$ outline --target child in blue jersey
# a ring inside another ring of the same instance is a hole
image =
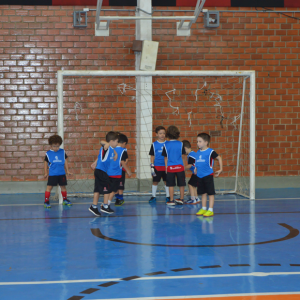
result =
[[[126,171],[125,168],[122,168],[122,175],[118,190],[114,197],[116,197],[115,206],[119,206],[123,205],[124,201],[124,197],[123,195],[125,188]],[[128,140],[127,136],[119,134],[118,141],[118,146],[119,146],[125,149],[124,156],[126,158],[125,163],[127,167],[128,161],[128,155],[126,147],[127,143],[128,145]],[[121,135],[121,139],[120,137]]]
[[[196,157],[196,152],[192,151],[190,142],[186,140],[182,140],[185,151],[187,155],[187,165],[185,166],[185,170],[189,170],[193,173],[188,183],[189,190],[190,192],[191,198],[184,203],[189,204],[196,204],[200,203],[200,199],[198,198],[197,189],[197,177],[194,173]]]
[[[106,141],[105,145],[101,147],[97,160],[93,163],[91,167],[96,170],[94,171],[95,181],[94,194],[93,203],[89,209],[93,214],[97,216],[101,216],[97,206],[98,204],[100,194],[104,194],[104,199],[103,204],[101,207],[101,211],[110,214],[114,212],[110,207],[108,203],[109,195],[112,191],[112,182],[110,178],[107,173],[111,163],[116,159],[117,155],[113,148],[117,147],[118,141],[118,137],[117,133],[111,131],[107,133],[106,137]]]
[[[109,206],[115,194],[119,190],[121,183],[123,187],[124,185],[125,179],[123,181],[122,177],[123,167],[128,174],[129,178],[132,174],[129,168],[126,163],[127,159],[128,159],[127,150],[125,147],[128,142],[128,140],[127,136],[123,134],[119,134],[118,137],[118,144],[116,148],[114,149],[117,153],[118,159],[112,162],[111,163],[108,169],[107,173],[111,180],[112,184],[112,192],[109,196],[108,203]],[[115,206],[121,206],[124,202],[123,198],[122,196],[122,200],[117,198],[116,203],[115,201]],[[125,177],[125,173],[124,176]]]
[[[165,185],[166,197],[166,201],[167,203],[170,199],[169,194],[169,189],[166,185],[166,170],[165,165],[164,158],[162,155],[163,148],[165,144],[165,139],[166,131],[164,127],[162,126],[158,126],[155,130],[157,137],[157,141],[154,142],[151,146],[149,153],[151,162],[150,166],[153,170],[154,168],[154,173],[152,175],[153,179],[152,190],[152,196],[149,201],[149,203],[157,202],[156,201],[156,197],[157,187],[162,178],[163,180]]]
[[[164,157],[167,176],[166,177],[166,184],[168,188],[169,186],[170,199],[167,203],[167,205],[173,205],[178,204],[182,205],[184,202],[184,191],[186,184],[185,180],[185,176],[184,165],[182,155],[186,154],[185,150],[183,146],[183,143],[177,140],[180,136],[180,132],[176,126],[168,127],[166,135],[169,140],[165,142],[164,148],[162,154]],[[177,179],[177,186],[179,186],[180,192],[180,198],[174,200],[174,186],[176,186],[176,177]]]
[[[45,197],[44,208],[51,208],[49,199],[53,186],[57,186],[59,184],[63,198],[63,205],[71,206],[73,204],[67,199],[67,195],[66,184],[67,186],[66,171],[68,176],[73,174],[69,172],[67,156],[64,149],[60,149],[62,142],[62,138],[58,135],[52,135],[49,139],[50,150],[46,152],[46,155],[44,161],[44,177],[48,179],[47,187],[45,193]],[[47,171],[49,166],[49,172]]]
[[[198,152],[196,154],[196,160],[194,174],[197,174],[198,180],[198,188],[197,193],[202,195],[202,207],[197,213],[197,215],[202,215],[206,217],[210,217],[214,215],[213,209],[214,203],[214,198],[215,192],[213,175],[214,175],[213,167],[215,158],[217,159],[221,168],[215,172],[217,178],[222,172],[223,168],[223,164],[222,159],[213,149],[209,148],[210,139],[210,135],[206,133],[200,133],[197,137],[197,144],[199,148]],[[209,208],[207,211],[206,201],[207,203],[207,194],[209,197]]]

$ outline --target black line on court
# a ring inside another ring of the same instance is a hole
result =
[[[270,264],[266,263],[268,264],[257,264],[260,266],[281,266],[281,264]]]
[[[142,278],[139,276],[133,276],[129,277],[123,278],[120,280],[126,281],[130,281],[138,278]]]
[[[135,279],[142,278],[142,276],[129,276],[131,277],[126,277],[119,280],[127,281],[130,281]],[[106,287],[112,286],[120,282],[111,281],[99,285],[99,286]],[[90,288],[80,293],[89,294],[93,293],[101,289]],[[158,272],[147,273],[143,275],[149,276],[165,274],[167,273],[162,271],[156,271]],[[216,268],[221,268],[221,265],[211,265],[209,266],[200,266],[199,268],[203,269]],[[173,269],[169,271],[176,272],[191,270],[194,270],[191,268],[182,268],[178,269]],[[245,266],[250,267],[250,265],[248,264],[229,264],[230,267],[236,267]],[[66,299],[69,300],[79,300],[85,297],[83,296],[71,296],[73,297]],[[260,266],[281,266],[281,264],[257,264]],[[290,264],[290,266],[300,266],[300,264]]]
[[[28,218],[8,219],[0,219],[0,221],[6,221],[35,220],[41,220],[48,219],[46,220],[66,219],[90,219],[95,217],[90,215],[88,216],[66,217],[59,217],[39,218]],[[300,213],[300,211],[295,211],[293,212],[262,212],[248,213],[244,212],[238,213],[229,213],[231,212],[225,213],[217,213],[217,215],[247,215],[268,214],[289,214]],[[150,214],[152,215],[119,215],[121,216],[115,215],[109,215],[109,218],[114,218],[133,217],[142,217],[161,216],[165,216],[165,214],[154,214],[156,215]],[[190,216],[195,214],[172,214],[172,216],[176,215],[181,216]],[[98,217],[100,218],[107,218],[107,215],[103,216]]]
[[[300,264],[290,264],[290,266],[299,266],[300,268]]]
[[[99,289],[94,288],[91,288],[87,289],[79,293],[86,294],[91,294],[95,292],[101,290]]]
[[[99,286],[103,287],[107,287],[120,283],[118,282],[111,281],[109,282],[98,285]]]
[[[214,268],[219,268],[222,266],[218,265],[213,265],[209,266],[200,266],[199,268],[203,269]]]
[[[167,247],[184,247],[184,248],[188,247],[195,248],[200,247],[198,248],[205,247],[225,247],[244,246],[255,245],[259,245],[278,242],[288,240],[293,238],[299,235],[299,230],[294,228],[291,226],[284,223],[277,223],[281,226],[286,228],[290,231],[289,234],[284,237],[277,239],[268,241],[253,243],[234,244],[220,245],[172,245],[160,244],[142,243],[126,241],[121,240],[108,237],[102,234],[99,228],[91,228],[91,231],[93,235],[104,240],[105,240],[122,243],[136,245],[150,246]]]
[[[175,272],[179,272],[183,271],[194,270],[191,268],[182,268],[178,269],[173,269],[170,271]]]
[[[155,272],[144,274],[147,276],[152,276],[166,274],[166,272],[160,271],[156,272]]]
[[[250,265],[248,264],[229,264],[230,267],[244,267],[245,266],[250,267]]]

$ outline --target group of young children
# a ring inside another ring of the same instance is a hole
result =
[[[197,146],[199,150],[197,152],[193,151],[190,142],[186,140],[179,141],[180,133],[176,126],[170,126],[166,129],[162,126],[158,126],[155,131],[158,139],[151,146],[149,154],[151,158],[151,173],[153,178],[151,203],[156,202],[156,196],[158,183],[162,180],[164,181],[166,194],[166,204],[170,206],[188,204],[196,204],[201,203],[197,195],[202,195],[202,207],[196,214],[210,217],[214,215],[213,211],[215,190],[214,185],[214,174],[213,170],[214,160],[218,160],[220,169],[214,173],[216,177],[220,175],[223,167],[222,158],[213,149],[209,148],[210,136],[206,133],[200,133],[197,137]],[[121,206],[124,202],[123,195],[126,172],[129,177],[132,175],[128,165],[128,156],[126,147],[128,140],[126,135],[116,132],[107,132],[106,141],[101,141],[101,148],[97,159],[91,166],[94,170],[95,182],[93,203],[88,210],[97,216],[101,215],[98,209],[98,203],[100,194],[104,194],[104,199],[100,209],[104,213],[110,214],[114,212],[110,206],[115,195],[115,206]],[[63,198],[63,204],[70,206],[73,204],[67,199],[67,193],[66,188],[67,182],[66,175],[73,175],[69,172],[67,159],[68,157],[63,149],[59,149],[62,143],[62,139],[59,135],[54,135],[49,138],[50,150],[46,153],[45,160],[45,178],[49,177],[45,194],[45,207],[50,209],[49,197],[53,186],[60,185]],[[185,172],[188,170],[192,171],[192,175],[188,183],[191,198],[185,202],[184,198],[184,190],[186,185]],[[181,197],[174,199],[174,187],[178,185]],[[209,198],[209,206],[207,209],[207,195]],[[186,164],[183,163],[186,158]]]

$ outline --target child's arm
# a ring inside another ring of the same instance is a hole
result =
[[[223,157],[219,156],[215,158],[218,160],[220,168],[219,170],[215,172],[217,178],[222,172],[223,170],[223,163],[222,158]]]
[[[94,171],[95,167],[96,169],[98,158],[92,163],[91,167]]]
[[[65,167],[67,175],[70,175],[68,176],[73,175],[70,171],[69,173],[68,163],[68,159],[66,157],[65,162]]]
[[[103,148],[105,151],[108,150],[109,146],[110,147],[109,143],[108,143],[105,141],[100,141],[100,143],[103,147]],[[114,150],[113,148],[115,156],[114,155],[114,160],[115,162],[118,158],[118,155],[116,151],[115,152],[115,148]]]
[[[190,169],[193,165],[194,164],[189,164],[185,166],[185,171],[187,170],[191,170]]]
[[[150,158],[150,160],[151,164],[155,164],[154,163],[155,156],[151,155]]]
[[[48,165],[47,161],[44,161],[44,178],[47,178],[48,176]]]
[[[121,164],[123,168],[124,168],[127,173],[130,178],[132,174],[129,167],[127,165],[126,161],[121,161]]]
[[[168,158],[166,157],[164,157],[165,167],[165,171],[167,174],[167,166]]]

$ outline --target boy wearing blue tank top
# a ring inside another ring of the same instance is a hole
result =
[[[110,177],[112,184],[112,192],[109,196],[108,203],[109,206],[114,196],[118,191],[122,182],[125,182],[125,179],[123,181],[122,177],[122,173],[124,168],[130,178],[132,174],[129,168],[126,163],[126,162],[128,158],[127,150],[124,146],[128,143],[128,139],[127,136],[123,134],[119,134],[118,137],[118,144],[116,148],[114,150],[116,151],[118,158],[114,161],[112,161],[108,169],[108,176]],[[117,198],[116,203],[115,201],[115,206],[120,206],[124,203],[123,196],[122,199]],[[124,186],[124,184],[121,185]],[[125,173],[124,176],[125,177]]]
[[[166,172],[167,173],[166,180],[166,184],[168,188],[169,186],[170,199],[166,204],[172,206],[177,204],[182,205],[184,202],[184,191],[186,184],[185,180],[185,176],[184,165],[182,155],[185,155],[186,153],[182,142],[178,141],[180,134],[179,129],[175,126],[169,126],[166,135],[169,140],[165,142],[162,154],[164,156]],[[177,186],[179,186],[180,192],[180,198],[174,200],[174,188],[176,185],[176,178],[177,180]]]
[[[196,152],[192,151],[190,142],[186,140],[183,140],[183,145],[185,149],[187,156],[187,164],[185,167],[185,171],[189,170],[193,173],[188,183],[188,185],[190,193],[191,198],[184,203],[186,204],[196,204],[200,203],[200,199],[198,198],[197,189],[197,177],[194,173],[196,157]]]
[[[150,149],[149,154],[151,157],[151,162],[150,166],[152,170],[153,183],[152,184],[152,196],[149,201],[149,203],[153,203],[156,202],[156,197],[157,187],[162,178],[165,185],[166,197],[166,202],[170,201],[169,194],[169,189],[166,185],[166,170],[165,165],[164,158],[162,155],[163,148],[165,144],[166,129],[162,126],[158,126],[155,130],[157,137],[157,141],[156,141],[152,144]]]
[[[215,190],[214,185],[214,180],[213,176],[214,174],[213,167],[215,159],[218,160],[220,169],[214,173],[217,178],[222,172],[223,168],[223,164],[222,159],[213,149],[209,148],[210,139],[210,135],[206,133],[200,133],[197,137],[197,144],[199,149],[196,155],[196,160],[194,174],[196,174],[198,178],[198,184],[197,191],[199,195],[202,195],[202,207],[197,213],[197,215],[202,215],[206,217],[210,217],[214,215],[213,211]],[[209,198],[209,208],[207,211],[207,198],[207,194]]]
[[[73,174],[69,172],[68,165],[68,157],[64,149],[60,149],[62,142],[62,138],[58,135],[53,135],[48,139],[51,150],[47,151],[44,161],[44,177],[48,178],[47,187],[45,193],[45,197],[44,208],[51,208],[49,199],[53,186],[57,186],[59,184],[63,198],[63,205],[71,206],[72,204],[67,198],[67,192],[66,187],[67,183],[66,172],[68,176]],[[47,171],[49,166],[49,172]]]
[[[96,216],[101,216],[97,206],[98,204],[100,194],[103,194],[104,196],[103,206],[101,206],[101,211],[110,214],[114,212],[110,207],[108,203],[109,195],[112,191],[112,182],[110,178],[107,173],[111,163],[117,159],[117,154],[114,149],[118,143],[118,137],[117,133],[111,131],[107,133],[106,137],[106,141],[105,145],[101,147],[97,160],[90,166],[96,171],[94,171],[95,181],[94,194],[93,203],[88,210]]]

